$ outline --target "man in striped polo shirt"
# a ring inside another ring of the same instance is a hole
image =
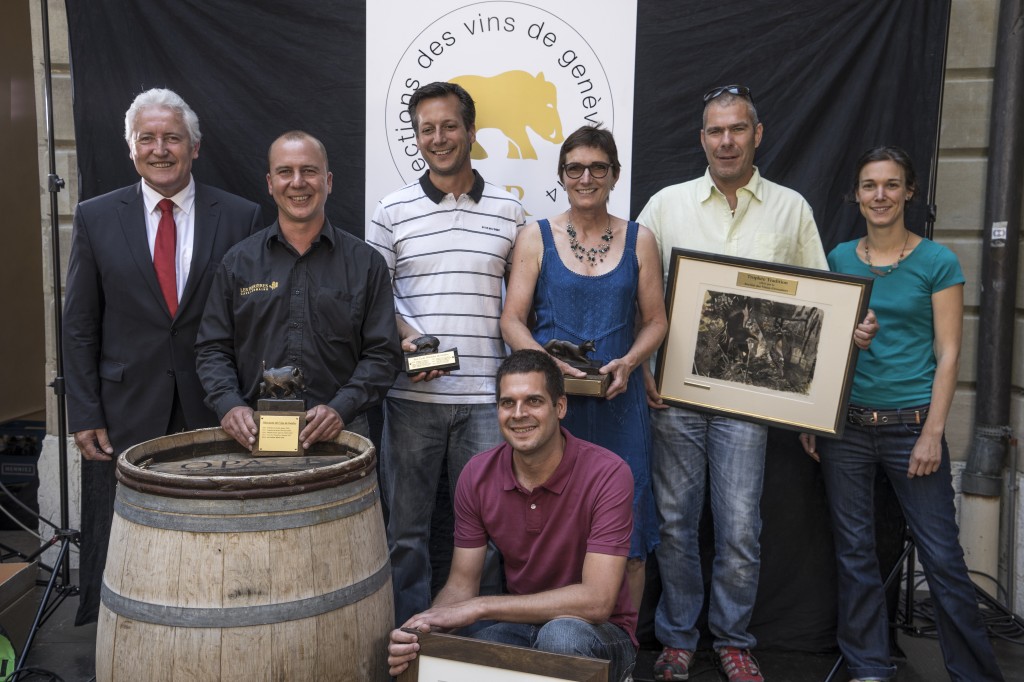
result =
[[[428,546],[431,518],[439,480],[445,463],[452,491],[463,467],[472,455],[501,443],[494,400],[494,377],[506,350],[499,329],[503,285],[517,231],[526,222],[522,206],[511,194],[483,180],[471,166],[470,153],[475,137],[475,105],[469,94],[457,84],[438,82],[419,87],[410,98],[409,108],[418,148],[429,169],[420,179],[382,198],[366,231],[366,241],[382,253],[390,268],[395,297],[397,323],[404,351],[416,350],[411,340],[427,333],[440,339],[440,349],[458,348],[460,369],[449,374],[435,370],[397,379],[385,401],[381,464],[381,486],[389,517],[387,530],[392,569],[397,624],[430,607],[431,570]]]

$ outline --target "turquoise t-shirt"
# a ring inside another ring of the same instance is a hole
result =
[[[831,271],[870,277],[874,279],[869,305],[877,315],[879,330],[868,350],[859,353],[850,401],[856,405],[889,409],[917,406],[930,403],[935,368],[932,294],[965,281],[957,257],[948,248],[925,239],[887,276],[876,276],[856,254],[858,239],[838,245],[827,257]]]

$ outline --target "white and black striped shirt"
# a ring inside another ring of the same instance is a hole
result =
[[[388,395],[392,397],[439,404],[478,404],[494,402],[494,377],[506,350],[499,328],[504,277],[510,265],[511,251],[518,231],[526,221],[522,205],[511,194],[486,181],[474,170],[475,182],[470,192],[459,197],[439,191],[424,174],[420,180],[386,196],[378,204],[364,239],[381,253],[390,268],[397,310],[413,328],[440,339],[440,349],[459,348],[460,369],[439,381],[414,383],[401,374]]]

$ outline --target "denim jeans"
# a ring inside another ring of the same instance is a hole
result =
[[[348,423],[344,425],[344,430],[355,433],[369,439],[370,435],[369,422],[365,414],[359,414]]]
[[[495,404],[462,405],[425,403],[387,397],[384,404],[384,426],[381,451],[381,488],[389,513],[387,529],[395,603],[396,626],[400,626],[412,616],[427,609],[431,602],[431,572],[429,547],[431,520],[443,465],[447,458],[447,468],[453,497],[459,474],[472,456],[498,444],[501,440]],[[480,591],[494,593],[500,585],[496,555],[490,550]]]
[[[653,446],[652,478],[660,522],[661,546],[656,550],[664,589],[655,614],[655,636],[668,647],[696,650],[699,638],[697,622],[704,599],[698,533],[706,492],[706,482],[709,478],[715,542],[709,609],[709,625],[716,647],[752,648],[757,640],[747,632],[756,596],[760,564],[759,538],[761,529],[760,502],[763,482],[767,430],[765,426],[678,408],[651,411]]]
[[[1002,679],[983,625],[958,538],[948,448],[943,438],[940,470],[927,476],[907,477],[910,454],[920,432],[919,427],[899,424],[875,427],[847,424],[842,440],[819,439],[823,475],[832,518],[838,578],[838,640],[851,676],[887,679],[896,673],[889,655],[888,623],[882,580],[875,552],[873,484],[878,466],[884,470],[901,505],[929,584],[944,662],[952,682],[988,682]]]
[[[627,632],[611,622],[595,625],[576,618],[564,617],[552,620],[542,626],[527,624],[500,622],[477,632],[474,637],[481,640],[528,647],[547,652],[609,660],[610,664],[608,680],[612,682],[621,682],[634,669],[636,650]]]

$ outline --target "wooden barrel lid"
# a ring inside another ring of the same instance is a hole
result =
[[[254,457],[220,428],[208,428],[159,437],[128,448],[118,457],[116,475],[120,484],[141,492],[172,497],[194,497],[210,499],[243,499],[295,495],[335,486],[362,478],[374,472],[376,457],[375,448],[369,440],[355,433],[343,431],[332,441],[317,443],[301,457]]]

